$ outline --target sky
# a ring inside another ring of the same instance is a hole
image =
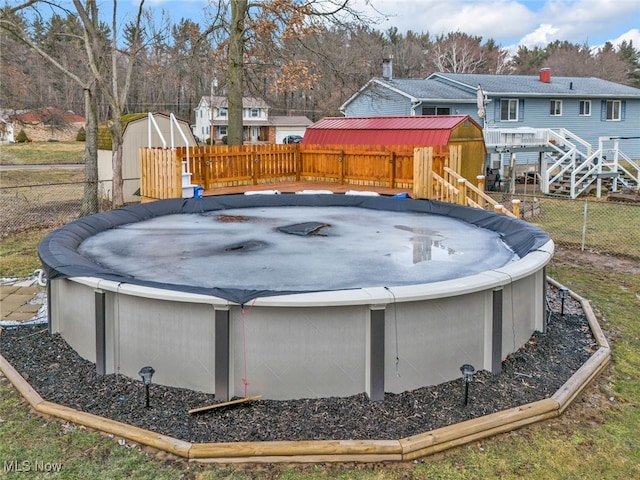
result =
[[[543,46],[556,40],[598,47],[610,40],[615,46],[624,40],[632,40],[635,48],[640,48],[640,0],[351,0],[355,6],[378,17],[379,23],[372,23],[373,27],[383,32],[395,26],[401,34],[411,30],[417,33],[428,32],[433,36],[458,31],[487,39],[492,38],[503,47],[515,51],[520,44],[528,47]],[[155,9],[163,8],[172,14],[174,22],[183,17],[203,22],[203,6],[207,4],[207,0],[146,0],[145,5]],[[119,0],[120,9],[137,4],[137,0]]]

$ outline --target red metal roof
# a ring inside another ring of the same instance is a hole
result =
[[[41,108],[41,109],[29,111],[16,116],[15,119],[20,122],[27,124],[36,124],[44,122],[53,115],[55,115],[67,123],[83,123],[87,120],[85,118],[70,111],[65,111],[58,108]]]
[[[474,121],[465,115],[456,115],[452,116],[421,116],[399,117],[331,117],[325,118],[308,127],[303,138],[303,143],[308,144],[394,145],[424,145],[435,146],[448,144],[451,132],[456,126],[465,121]]]

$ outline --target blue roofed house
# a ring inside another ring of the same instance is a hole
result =
[[[538,75],[508,75],[435,73],[424,79],[394,79],[387,64],[382,77],[372,79],[340,107],[346,117],[436,115],[469,115],[483,127],[488,154],[487,169],[498,169],[503,175],[513,179],[528,170],[536,173],[544,193],[577,196],[596,187],[597,196],[605,186],[614,191],[623,188],[638,188],[640,175],[640,89],[592,77],[553,77],[549,69],[542,69]]]

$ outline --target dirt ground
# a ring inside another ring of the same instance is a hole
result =
[[[554,255],[554,263],[570,264],[581,267],[589,267],[609,271],[632,274],[640,274],[640,260],[636,259],[617,256],[613,256],[595,252],[587,251],[580,252],[579,250],[556,247]]]

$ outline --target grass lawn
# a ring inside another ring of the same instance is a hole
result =
[[[0,145],[0,164],[9,165],[32,165],[55,164],[75,164],[84,163],[84,142],[31,142],[7,144]]]

